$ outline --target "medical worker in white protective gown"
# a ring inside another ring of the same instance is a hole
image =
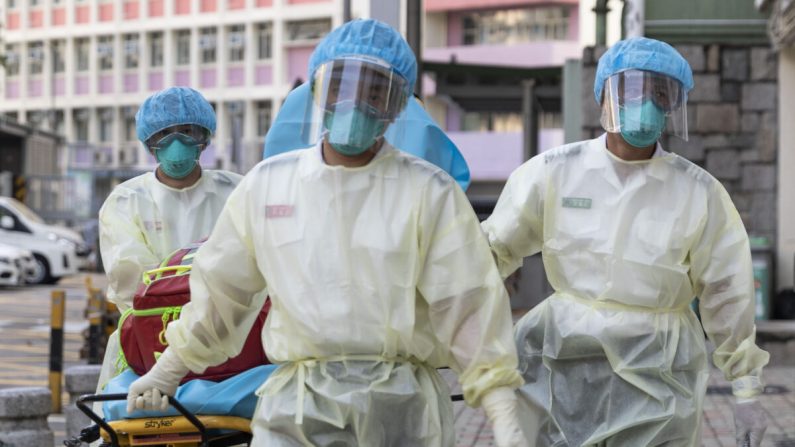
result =
[[[261,289],[266,288],[273,304],[262,336],[270,359],[280,366],[258,391],[260,399],[252,424],[255,446],[331,445],[364,446],[451,446],[455,443],[450,391],[435,368],[448,365],[459,375],[466,401],[473,406],[483,406],[492,422],[498,446],[527,446],[516,419],[516,390],[520,383],[507,294],[470,204],[455,180],[435,165],[391,147],[382,137],[388,126],[401,126],[398,117],[414,87],[417,64],[408,44],[393,28],[374,20],[353,20],[334,30],[321,41],[310,59],[310,127],[319,130],[316,146],[271,157],[255,166],[231,195],[209,240],[198,251],[191,276],[192,300],[166,331],[169,347],[152,370],[129,387],[128,408],[159,408],[187,370],[200,371],[237,354],[262,303]]]
[[[144,272],[159,265],[166,256],[189,243],[208,237],[228,197],[243,177],[227,171],[201,169],[199,155],[207,147],[216,127],[216,118],[212,107],[198,91],[184,87],[174,87],[156,93],[145,100],[136,114],[136,129],[138,138],[159,163],[155,170],[135,177],[115,187],[99,211],[100,245],[102,258],[109,283],[106,296],[123,312],[132,307],[133,296]],[[98,386],[99,392],[107,381],[126,368],[119,356],[119,339],[116,331],[109,339]]]
[[[503,278],[519,268],[525,256],[540,252],[554,293],[520,320],[515,329],[521,372],[526,383],[520,390],[520,418],[537,446],[699,446],[708,364],[702,325],[689,305],[697,296],[704,330],[715,345],[713,362],[733,385],[738,445],[758,446],[766,427],[762,408],[755,398],[763,389],[760,372],[770,356],[755,345],[754,288],[749,241],[739,215],[722,185],[704,170],[676,154],[665,151],[659,142],[663,131],[687,139],[686,101],[694,80],[688,63],[669,44],[646,38],[633,38],[616,43],[599,60],[594,87],[595,100],[603,107],[601,121],[607,135],[559,147],[532,158],[511,175],[491,217],[482,223]]]

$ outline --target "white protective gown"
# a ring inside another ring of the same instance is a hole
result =
[[[281,365],[259,391],[260,401],[252,426],[256,445],[410,445],[451,446],[454,440],[449,391],[434,368],[448,365],[460,375],[466,400],[477,407],[482,396],[497,386],[520,386],[508,297],[468,199],[452,178],[435,166],[385,144],[369,164],[355,169],[324,164],[319,146],[273,156],[253,168],[230,198],[209,240],[198,250],[191,276],[192,302],[184,307],[179,320],[169,325],[165,338],[190,370],[199,371],[238,353],[265,296],[256,293],[266,287],[273,304],[262,335],[270,360]]]
[[[703,169],[681,157],[658,148],[652,160],[625,162],[607,151],[604,137],[567,145],[536,156],[516,170],[509,179],[492,216],[483,224],[503,278],[518,268],[524,257],[541,251],[547,275],[555,292],[516,323],[515,334],[525,384],[520,391],[525,425],[539,428],[538,446],[568,446],[595,445],[647,446],[654,445],[699,446],[702,409],[708,375],[704,333],[690,305],[697,295],[704,329],[716,346],[712,360],[735,386],[735,394],[748,396],[762,391],[759,377],[769,355],[755,345],[753,278],[748,238],[739,216],[723,186]]]
[[[154,172],[145,173],[122,183],[114,188],[99,212],[100,247],[104,266],[109,282],[107,297],[123,312],[131,307],[135,290],[141,282],[143,272],[160,264],[165,257],[182,247],[209,235],[228,197],[243,177],[238,174],[226,171],[203,170],[201,178],[192,186],[181,190],[168,187],[157,180]],[[118,372],[116,364],[119,353],[119,339],[117,330],[109,337],[98,386],[98,391]]]

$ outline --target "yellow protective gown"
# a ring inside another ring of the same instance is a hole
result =
[[[654,445],[699,446],[702,407],[707,381],[707,360],[704,335],[690,304],[697,295],[704,329],[716,346],[713,361],[733,384],[737,395],[751,396],[761,391],[760,375],[770,356],[755,345],[753,278],[748,238],[738,214],[722,185],[698,166],[659,147],[652,160],[625,162],[607,151],[604,137],[567,145],[534,157],[512,173],[491,217],[482,224],[504,278],[521,265],[523,257],[542,251],[547,277],[556,292],[517,322],[515,332],[521,371],[526,383],[521,390],[523,424],[538,428],[537,446],[568,446],[597,445],[647,446]]]
[[[238,353],[264,298],[259,292],[266,287],[273,304],[262,334],[268,357],[280,366],[258,392],[260,400],[253,423],[256,445],[327,445],[338,441],[352,445],[452,445],[454,439],[449,391],[434,368],[449,365],[460,377],[467,402],[477,407],[482,396],[497,386],[520,386],[508,297],[472,209],[463,192],[445,172],[422,160],[385,145],[368,165],[356,169],[324,164],[319,146],[271,157],[253,168],[230,198],[210,238],[197,252],[191,276],[192,302],[184,307],[179,320],[169,325],[166,334],[169,345],[192,371],[200,371]]]
[[[158,182],[154,172],[142,174],[118,185],[107,198],[99,213],[100,247],[104,266],[109,282],[107,296],[122,312],[131,307],[135,291],[141,281],[143,272],[160,264],[165,257],[189,243],[208,237],[228,197],[243,177],[238,174],[226,171],[203,170],[201,178],[192,186],[184,189],[175,189]],[[120,350],[118,333],[114,332],[109,338],[101,370],[98,391],[102,389],[107,381],[116,375],[116,361]]]

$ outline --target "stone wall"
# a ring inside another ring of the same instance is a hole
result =
[[[689,141],[665,136],[662,142],[665,149],[683,156],[705,168],[726,187],[742,217],[749,235],[766,237],[775,244],[777,219],[776,200],[777,170],[777,55],[767,46],[680,45],[676,49],[688,60],[693,70],[695,86],[688,98],[688,117]],[[593,83],[596,64],[606,48],[590,47],[583,51],[583,139],[592,138],[604,132],[599,124],[600,110],[593,99]]]

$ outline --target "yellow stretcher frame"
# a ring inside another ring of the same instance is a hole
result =
[[[160,417],[129,419],[108,422],[108,425],[118,434],[118,447],[130,447],[160,445],[186,447],[199,447],[201,443],[201,436],[193,423],[183,416],[167,416]],[[196,417],[204,426],[206,430],[217,429],[232,430],[238,433],[218,435],[210,439],[211,442],[240,433],[246,433],[251,434],[250,420],[245,418],[229,416],[209,416],[197,415]],[[104,429],[99,432],[104,442],[111,443],[111,437]]]
[[[94,395],[83,395],[74,402],[78,408],[100,427],[100,436],[103,441],[102,445],[109,445],[113,447],[161,446],[170,447],[217,447],[236,445],[249,442],[251,437],[250,420],[242,417],[215,415],[195,415],[188,411],[172,396],[168,397],[170,405],[177,409],[181,416],[165,416],[106,421],[91,410],[87,404],[92,402],[103,401],[124,400],[128,397],[126,393],[120,394]]]

